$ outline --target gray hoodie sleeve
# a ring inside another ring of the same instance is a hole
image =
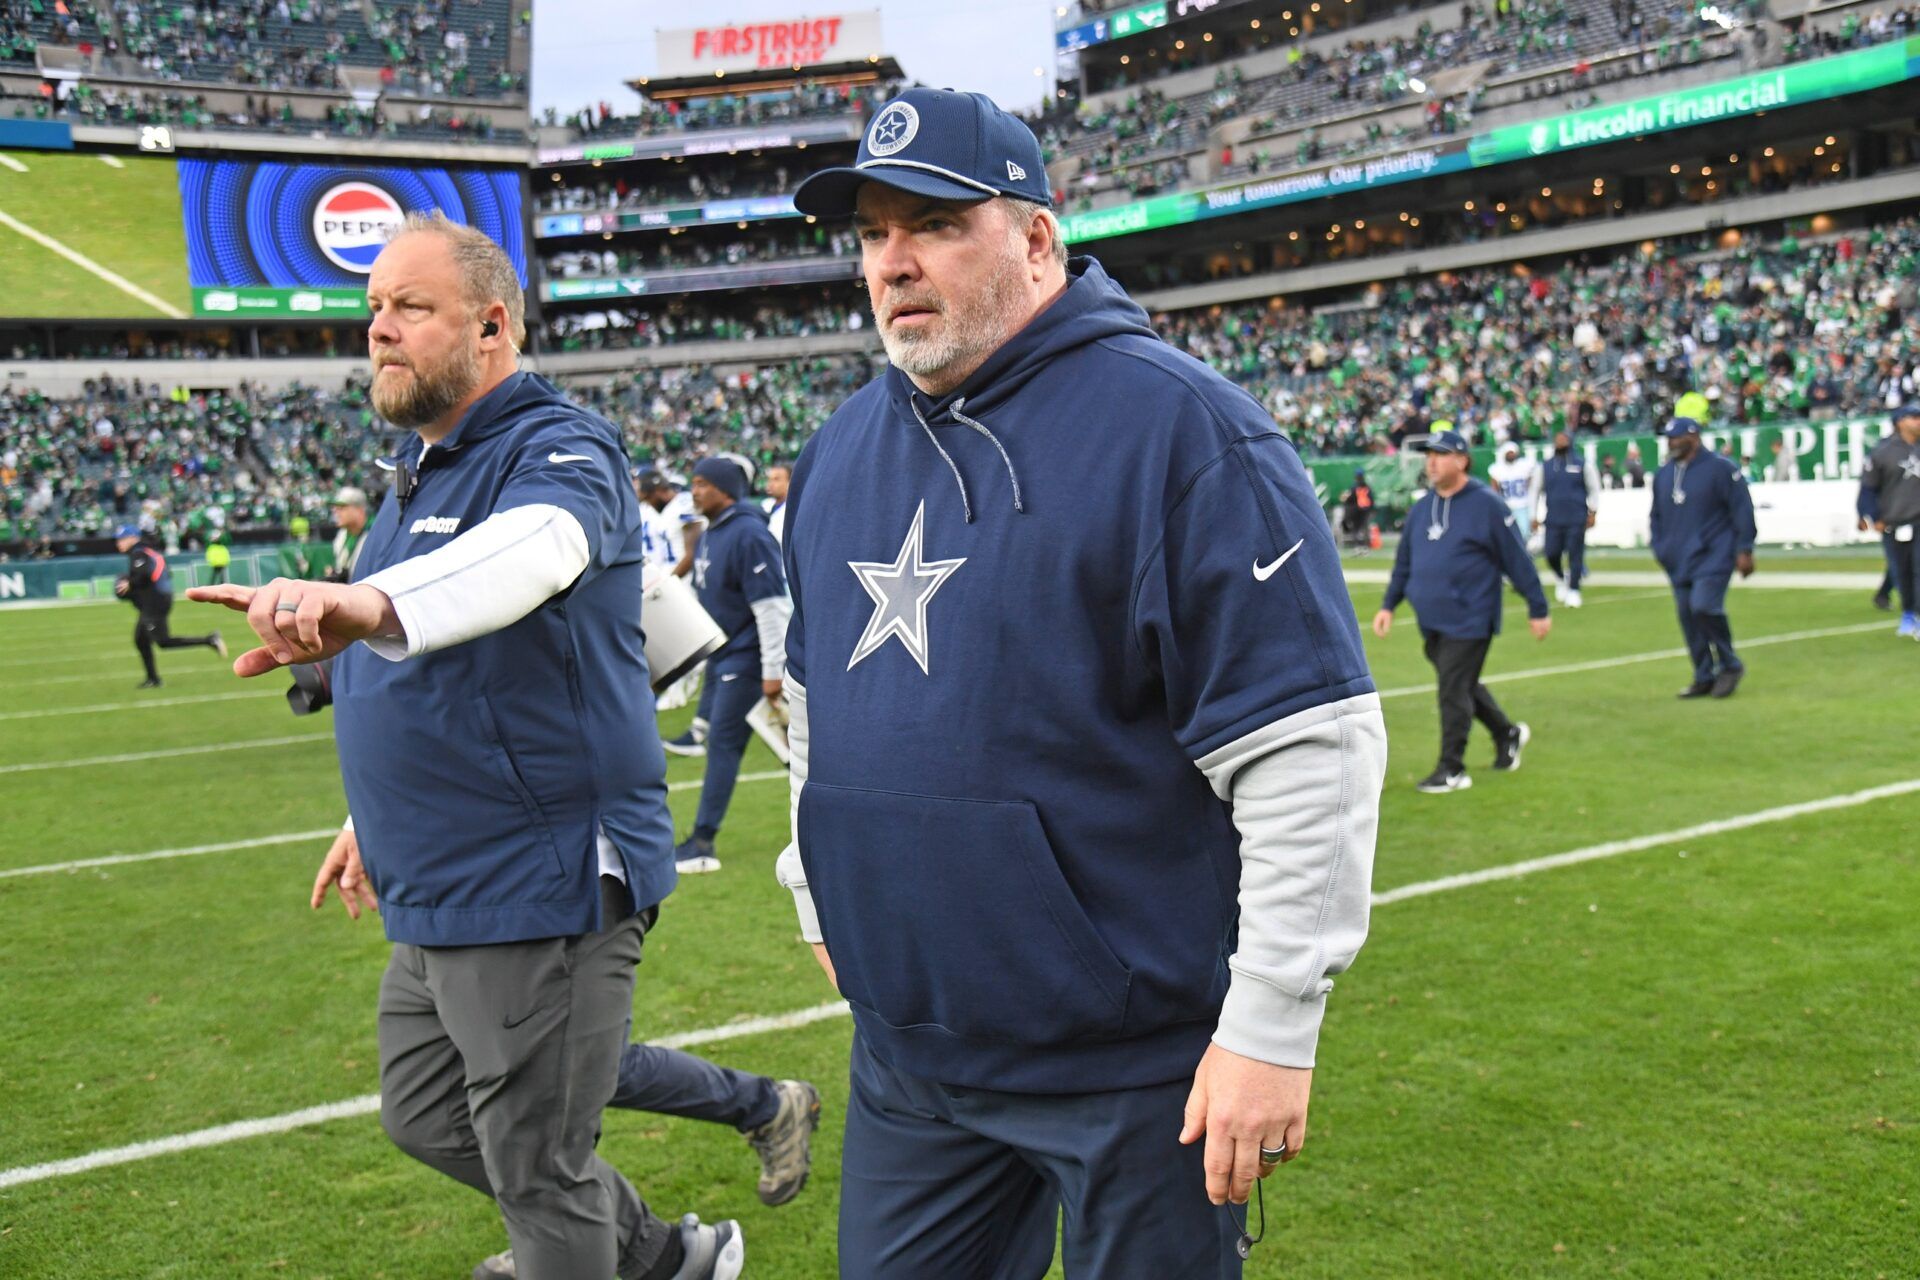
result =
[[[802,938],[809,943],[821,943],[823,939],[798,845],[798,816],[800,799],[808,775],[809,729],[805,689],[789,673],[784,680],[784,696],[788,706],[788,742],[789,748],[791,841],[776,859],[776,876],[779,883],[793,893]]]
[[[1377,693],[1368,693],[1287,716],[1210,753],[1198,762],[1217,795],[1229,801],[1241,842],[1238,948],[1230,960],[1231,980],[1213,1042],[1245,1057],[1289,1067],[1312,1067],[1330,978],[1348,968],[1367,935],[1372,869],[1388,746]]]

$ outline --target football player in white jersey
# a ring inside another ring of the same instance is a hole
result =
[[[1489,467],[1489,481],[1514,517],[1514,527],[1526,538],[1532,527],[1532,489],[1535,464],[1523,457],[1519,445],[1510,441],[1502,447],[1500,458]]]

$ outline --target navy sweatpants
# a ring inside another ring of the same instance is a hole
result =
[[[1711,683],[1720,673],[1744,671],[1744,665],[1735,652],[1725,601],[1730,580],[1727,575],[1696,579],[1688,583],[1673,583],[1677,612],[1686,645],[1694,667],[1695,683]]]
[[[842,1280],[1039,1280],[1050,1268],[1062,1213],[1065,1275],[1081,1280],[1239,1280],[1243,1265],[1235,1249],[1243,1208],[1214,1206],[1206,1197],[1202,1142],[1184,1148],[1176,1141],[1191,1080],[1099,1094],[1038,1095],[955,1088],[898,1072],[874,1056],[857,1030],[852,1049],[850,1097],[842,1156],[839,1255]]]
[[[710,841],[717,835],[730,805],[742,757],[754,733],[745,718],[764,695],[757,661],[751,669],[720,673],[709,664],[705,678],[713,687],[704,778],[693,834]]]
[[[779,1100],[774,1080],[721,1066],[682,1051],[641,1043],[627,1043],[620,1060],[616,1089],[607,1106],[727,1124],[743,1132],[769,1123],[777,1113]]]
[[[1550,568],[1556,577],[1564,577],[1569,590],[1578,590],[1585,576],[1584,565],[1584,548],[1586,528],[1585,523],[1565,524],[1550,523],[1545,526],[1544,553]],[[1562,567],[1563,554],[1568,561],[1564,574]]]

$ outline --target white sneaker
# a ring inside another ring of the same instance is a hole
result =
[[[1582,607],[1582,599],[1580,591],[1576,588],[1567,592],[1564,598],[1564,602],[1568,607],[1577,609]]]
[[[1556,601],[1561,603],[1565,603],[1567,599],[1567,587],[1564,579],[1556,577],[1554,581],[1554,590]]]
[[[721,862],[716,856],[700,855],[678,860],[676,864],[678,873],[683,875],[715,872],[721,869]]]

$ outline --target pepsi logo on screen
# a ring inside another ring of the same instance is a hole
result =
[[[322,194],[313,212],[313,230],[316,246],[333,264],[358,273],[370,273],[375,258],[404,221],[405,212],[396,198],[383,189],[365,182],[343,182]]]

